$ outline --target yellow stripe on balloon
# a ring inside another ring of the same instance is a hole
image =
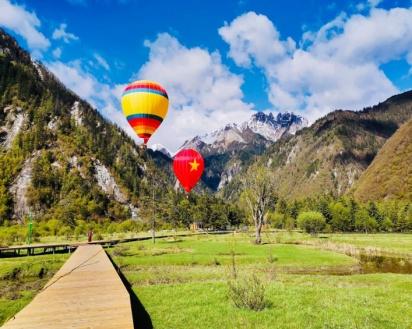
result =
[[[136,126],[138,127],[134,127],[136,128],[134,129],[137,134],[152,134],[154,133],[156,129],[154,128],[152,128],[148,126]]]
[[[150,114],[158,116],[162,118],[166,116],[168,109],[168,99],[161,95],[151,93],[141,92],[126,94],[122,98],[122,106],[124,115],[127,117],[134,114]]]

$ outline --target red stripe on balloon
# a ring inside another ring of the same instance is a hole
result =
[[[154,128],[158,128],[161,123],[161,121],[155,119],[149,118],[135,118],[128,120],[129,123],[133,128],[137,126],[148,126]]]
[[[125,91],[142,88],[156,90],[161,92],[167,94],[164,88],[161,87],[161,86],[149,83],[135,83],[137,84],[132,84],[126,87],[125,90]]]

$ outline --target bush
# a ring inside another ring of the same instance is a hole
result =
[[[326,224],[326,222],[325,218],[322,213],[314,211],[307,211],[309,212],[304,212],[300,213],[297,219],[298,226],[306,232],[311,234],[315,234],[321,231],[325,228]]]
[[[229,291],[228,292],[228,297],[233,303],[236,307],[241,308],[249,309],[255,311],[259,311],[263,309],[269,305],[265,297],[266,288],[259,278],[255,275],[241,279],[236,279],[228,282]]]
[[[268,215],[267,221],[270,223],[271,227],[275,228],[276,229],[283,229],[285,226],[286,216],[283,214],[276,212],[270,212]]]
[[[58,234],[59,236],[63,236],[68,240],[70,240],[72,236],[73,230],[73,229],[69,227],[71,226],[63,225],[59,230]]]
[[[377,226],[377,222],[376,221],[373,217],[369,216],[369,214],[367,210],[363,208],[360,209],[355,212],[355,227],[360,231],[364,231],[365,233],[370,232],[375,230]]]

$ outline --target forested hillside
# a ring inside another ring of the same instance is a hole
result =
[[[391,137],[400,125],[412,117],[412,91],[388,98],[385,102],[358,112],[337,110],[316,121],[312,126],[298,131],[295,136],[289,136],[280,140],[269,148],[258,161],[263,166],[268,166],[275,177],[277,189],[279,196],[291,200],[324,194],[330,194],[336,197],[343,195],[349,191],[363,172],[367,168],[387,139]],[[224,195],[229,197],[234,195],[240,182],[235,179],[224,191]]]
[[[116,230],[111,222],[133,219],[138,221],[126,221],[120,230],[150,228],[155,213],[157,226],[172,227],[188,227],[193,220],[202,221],[205,227],[222,227],[239,222],[243,215],[236,206],[229,205],[214,196],[194,193],[188,197],[179,189],[175,190],[170,165],[170,159],[159,152],[142,149],[118,127],[110,123],[85,101],[66,88],[40,63],[31,60],[30,55],[19,47],[13,38],[0,29],[0,224],[6,224],[11,221],[24,222],[30,215],[39,222],[37,234],[56,234],[56,226],[62,232],[86,233],[86,221],[91,228],[94,223],[103,223],[104,230]],[[10,232],[5,235],[9,244],[24,238]],[[95,231],[102,229],[96,226]]]
[[[100,114],[87,103],[67,89],[39,63],[32,61],[29,55],[18,46],[14,39],[7,35],[4,31],[0,31],[0,205],[0,221],[11,218],[23,219],[30,212],[36,216],[44,218],[57,217],[71,224],[75,219],[96,218],[104,216],[118,219],[135,217],[140,199],[147,194],[153,177],[167,188],[168,183],[161,171],[157,170],[147,153],[139,148],[121,129],[103,119]]]
[[[398,199],[403,200],[412,200],[412,119],[400,127],[396,132],[384,145],[365,172],[361,176],[356,186],[354,193],[355,198],[361,201]]]

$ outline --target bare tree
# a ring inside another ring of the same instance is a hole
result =
[[[261,231],[269,209],[274,203],[275,198],[274,189],[274,180],[272,175],[268,168],[255,165],[250,167],[242,181],[243,185],[243,190],[241,194],[241,199],[246,209],[250,214],[253,220],[255,227],[255,244],[261,244]]]

